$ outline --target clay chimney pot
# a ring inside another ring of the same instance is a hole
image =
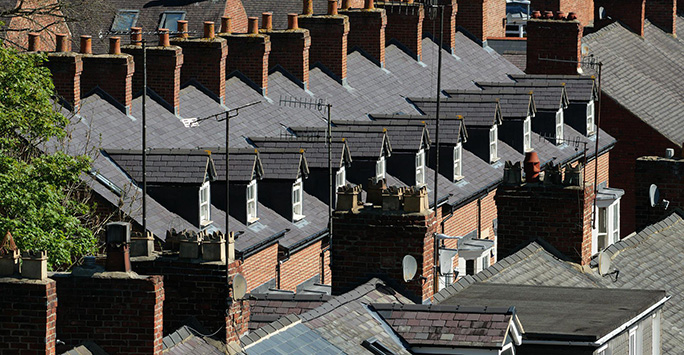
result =
[[[92,54],[92,37],[88,35],[82,35],[80,38],[80,52],[84,54]]]
[[[40,46],[40,37],[39,33],[32,32],[28,34],[28,51],[38,51]]]
[[[313,15],[313,0],[303,0],[303,9],[302,14],[305,15]]]
[[[109,50],[109,54],[113,54],[116,55],[121,54],[120,45],[120,37],[110,37],[109,41],[110,45]]]
[[[541,12],[539,11],[533,11],[532,16],[532,18],[537,19],[541,18]]]
[[[272,21],[272,17],[273,13],[271,12],[265,12],[263,13],[262,14],[262,29],[269,31],[273,30]]]
[[[298,15],[293,13],[289,13],[288,16],[288,29],[293,30],[295,30],[299,28],[298,25]]]
[[[570,12],[567,17],[567,20],[577,20],[578,18],[575,12]]]
[[[338,5],[336,0],[329,0],[328,3],[328,15],[338,15]]]
[[[166,47],[170,46],[169,37],[169,30],[164,28],[160,29],[159,30],[159,46]]]
[[[177,28],[178,36],[181,38],[188,38],[188,21],[184,20],[178,20],[177,23]]]
[[[56,40],[55,38],[56,46],[55,52],[64,52],[68,51],[68,48],[67,43],[68,43],[66,34],[56,34]]]
[[[553,19],[554,17],[554,15],[552,11],[545,11],[544,16],[545,19]]]
[[[524,165],[525,179],[527,183],[535,182],[539,182],[539,174],[541,170],[540,165],[540,161],[536,152],[532,151],[533,152],[527,152],[525,156]]]
[[[215,36],[215,31],[214,22],[210,21],[205,21],[204,24],[204,38],[207,39],[213,39]]]
[[[256,17],[248,17],[248,33],[251,34],[257,34],[258,32],[258,18]]]
[[[138,46],[142,46],[142,28],[140,27],[131,27],[131,33],[130,38],[131,44]]]
[[[226,33],[230,34],[232,32],[231,19],[231,18],[227,16],[223,16],[221,19],[221,27],[220,32],[222,33]]]
[[[558,11],[556,15],[556,19],[559,20],[565,20],[566,18],[566,16],[564,12],[562,11]]]
[[[374,0],[365,0],[364,3],[364,9],[369,10],[373,10],[374,8]]]

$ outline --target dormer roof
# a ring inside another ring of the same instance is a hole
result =
[[[358,160],[376,160],[383,156],[388,157],[392,155],[393,148],[386,130],[379,126],[336,126],[332,129],[333,139],[342,138],[346,140],[353,159]],[[325,139],[326,135],[326,127],[289,127],[298,138],[307,139]]]
[[[246,148],[242,149],[229,149],[229,178],[231,182],[247,182],[256,179],[262,179],[264,175],[264,171],[259,152],[255,149]],[[225,148],[204,148],[212,152],[212,158],[216,168],[218,181],[225,181]]]
[[[422,149],[429,149],[431,142],[429,132],[425,123],[415,124],[398,123],[389,121],[346,121],[340,120],[333,123],[338,127],[349,127],[356,130],[364,130],[367,128],[381,128],[385,130],[393,143],[393,151],[418,151]]]
[[[527,74],[523,75],[517,74],[511,74],[510,77],[520,83],[544,84],[551,85],[565,84],[568,98],[571,101],[585,102],[598,100],[598,87],[594,76],[570,75],[545,75],[537,74],[533,75]]]
[[[496,90],[498,92],[503,89],[507,89],[531,91],[534,96],[536,107],[540,110],[556,111],[562,108],[567,108],[569,101],[566,89],[566,85],[562,83],[538,82],[533,83],[485,82],[478,82],[477,85],[481,87],[484,91]]]
[[[308,163],[305,157],[303,149],[279,148],[265,148],[259,150],[260,157],[263,164],[264,174],[263,179],[289,180],[295,180],[308,177],[309,171]]]
[[[494,125],[499,125],[503,123],[501,108],[497,100],[493,99],[474,99],[470,101],[459,101],[448,99],[440,100],[440,103],[444,103],[440,106],[440,114],[444,114],[447,117],[457,117],[460,115],[469,127],[490,127]],[[420,111],[429,115],[436,115],[436,101],[432,98],[409,98]]]
[[[479,90],[447,90],[446,92],[451,98],[442,101],[445,105],[456,104],[459,102],[466,102],[480,99],[483,100],[498,100],[504,120],[511,119],[523,119],[527,117],[535,117],[537,109],[532,91],[521,89],[505,90],[489,90],[485,91]]]
[[[217,179],[217,172],[210,152],[197,149],[149,149],[146,161],[147,182],[155,184],[200,184],[206,181],[213,181]],[[107,149],[104,153],[133,179],[138,183],[142,183],[142,152],[138,150],[129,150]]]
[[[327,143],[325,138],[268,137],[250,137],[249,141],[259,148],[299,149],[304,149],[307,162],[310,168],[328,168],[328,158]],[[346,139],[342,138],[335,138],[332,143],[331,151],[333,168],[337,168],[345,166],[350,166],[352,162],[352,156]]]
[[[370,118],[376,121],[393,127],[414,125],[412,126],[426,126],[430,135],[430,140],[435,143],[436,121],[435,116],[429,115],[413,115],[393,114],[389,115],[381,114],[370,114]],[[454,145],[467,140],[467,132],[464,120],[460,117],[449,116],[447,117],[440,117],[440,144],[445,144]]]

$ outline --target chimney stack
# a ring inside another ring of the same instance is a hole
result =
[[[453,54],[455,50],[456,19],[458,6],[456,0],[440,0],[436,3],[443,6],[444,12],[444,24],[443,22],[444,31],[443,48],[450,51]],[[436,16],[434,20],[430,20],[427,16],[424,20],[423,25],[423,34],[429,34],[438,45],[440,41],[440,35],[438,31],[440,30],[440,16],[439,12],[436,12]],[[433,31],[438,33],[432,33]]]
[[[385,31],[386,46],[392,43],[397,44],[416,60],[420,61],[422,57],[422,51],[423,23],[425,15],[423,4],[410,2],[404,3],[396,3],[389,2],[385,3],[376,4],[376,7],[385,9],[387,16],[387,25]]]
[[[57,45],[57,52],[48,53],[48,60],[45,64],[50,71],[57,95],[62,99],[62,103],[69,109],[77,113],[80,107],[81,89],[81,77],[83,69],[83,64],[82,55],[77,53],[67,51],[68,46],[67,44],[66,35],[58,34],[56,39]]]
[[[226,337],[226,344],[229,344],[239,342],[240,337],[247,332],[250,319],[250,308],[249,301],[242,299],[234,299],[235,295],[231,286],[229,293],[228,303],[225,315]],[[242,260],[235,260],[231,262],[229,258],[227,262],[229,281],[232,283],[238,273],[242,273]]]
[[[329,0],[328,5],[328,15],[314,15],[306,12],[299,16],[298,22],[301,27],[309,30],[311,36],[310,63],[321,63],[332,77],[342,84],[346,84],[347,70],[347,38],[350,28],[349,17],[337,13],[337,2],[334,0]],[[310,8],[307,4],[312,0],[305,0],[305,9]]]
[[[181,69],[180,78],[180,83],[187,83],[188,81],[195,80],[207,89],[214,95],[214,99],[222,105],[225,101],[226,60],[228,53],[228,48],[226,40],[215,36],[214,23],[208,21],[204,23],[204,38],[196,38],[190,39],[186,36],[171,39],[170,43],[181,48],[184,58],[184,62]],[[188,27],[186,20],[184,26]],[[179,20],[179,29],[181,24]]]
[[[655,25],[666,32],[676,36],[677,3],[677,0],[648,0],[646,3],[645,14],[648,19]]]
[[[506,2],[498,0],[472,0],[468,1],[458,1],[458,12],[456,15],[456,25],[464,28],[471,34],[480,40],[485,41],[490,37],[505,37]]]
[[[576,75],[580,69],[581,51],[581,40],[584,28],[574,15],[564,20],[555,20],[552,12],[546,12],[545,19],[538,18],[536,12],[528,22],[527,27],[527,74],[557,74]],[[555,58],[567,61],[568,62],[555,62],[542,60],[546,58]]]
[[[107,256],[105,270],[109,271],[131,272],[131,269],[129,248],[130,246],[130,223],[122,222],[113,222],[106,225],[106,248]]]
[[[248,29],[249,33],[245,34],[229,33],[220,33],[219,37],[224,38],[227,42],[231,55],[228,55],[226,62],[226,79],[232,76],[235,72],[239,72],[248,80],[250,85],[261,94],[265,96],[268,94],[268,79],[269,57],[271,50],[271,41],[268,35],[259,33],[258,24],[258,18],[251,16],[248,20]]]
[[[610,23],[618,20],[625,24],[630,29],[638,35],[643,37],[644,33],[644,25],[646,10],[646,0],[623,0],[619,1],[611,0],[594,0],[594,24],[596,29],[599,29]],[[604,14],[600,13],[603,8]]]
[[[544,0],[530,0],[530,7],[533,9],[537,9],[550,10],[554,12],[563,12],[567,14],[571,12],[575,12],[583,27],[593,23],[594,21],[594,0],[586,0],[582,1],[572,0],[556,0],[552,1]]]
[[[260,33],[269,35],[271,42],[271,52],[269,56],[269,70],[279,66],[284,69],[293,81],[297,82],[299,86],[306,90],[308,89],[309,75],[309,54],[311,43],[311,36],[309,30],[298,27],[298,14],[288,14],[288,29],[284,30],[262,29]]]
[[[350,28],[348,36],[348,53],[357,48],[368,54],[377,65],[384,68],[385,58],[386,35],[387,15],[384,9],[375,9],[373,0],[366,0],[363,9],[344,9],[340,11],[340,14],[348,16],[350,24]]]

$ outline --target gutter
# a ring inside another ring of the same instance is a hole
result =
[[[269,237],[265,240],[261,242],[247,248],[241,251],[241,259],[245,260],[244,259],[258,252],[264,247],[269,246],[276,242],[280,238],[290,231],[290,229],[284,229]]]

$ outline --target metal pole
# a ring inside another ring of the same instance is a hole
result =
[[[443,45],[444,23],[444,6],[439,6],[440,12],[440,38],[438,52],[438,64],[436,110],[435,121],[436,119],[435,132],[436,160],[434,175],[434,208],[435,218],[437,217],[438,203],[438,182],[440,158],[439,127],[440,118],[441,90],[441,78],[442,56]],[[435,266],[434,288],[435,294],[439,287],[439,254],[438,243],[435,243],[434,258],[433,263]]]
[[[598,104],[597,102],[598,109],[596,109],[596,131],[595,154],[594,184],[594,199],[593,203],[594,207],[592,213],[592,226],[596,225],[595,224],[596,218],[596,202],[598,191],[598,180],[597,173],[598,175],[599,153],[599,140],[600,124],[602,95],[601,88],[602,62],[598,62],[598,67]]]
[[[230,123],[229,111],[226,111],[225,114],[226,126],[225,141],[225,145],[226,149],[225,153],[226,167],[225,165],[226,185],[226,199],[225,222],[225,237],[226,259],[226,271],[227,283],[231,283],[230,277],[230,273],[228,265],[229,251],[229,241],[230,237],[229,222],[229,207],[230,203],[229,196],[230,198],[229,171],[229,145]]]
[[[143,227],[143,236],[147,238],[147,208],[146,204],[147,188],[146,165],[147,158],[146,131],[146,105],[147,83],[146,58],[146,43],[145,39],[142,39],[143,69],[143,84],[142,107],[142,172],[143,194],[142,199]]]
[[[332,264],[332,249],[333,227],[332,223],[333,203],[334,194],[335,190],[335,186],[333,177],[332,160],[331,148],[332,140],[331,106],[332,108],[332,104],[327,104],[327,124],[328,122],[327,133],[328,164],[329,174],[330,194],[329,198],[328,219],[328,223],[330,254],[330,261]],[[323,269],[323,276],[325,272]]]

